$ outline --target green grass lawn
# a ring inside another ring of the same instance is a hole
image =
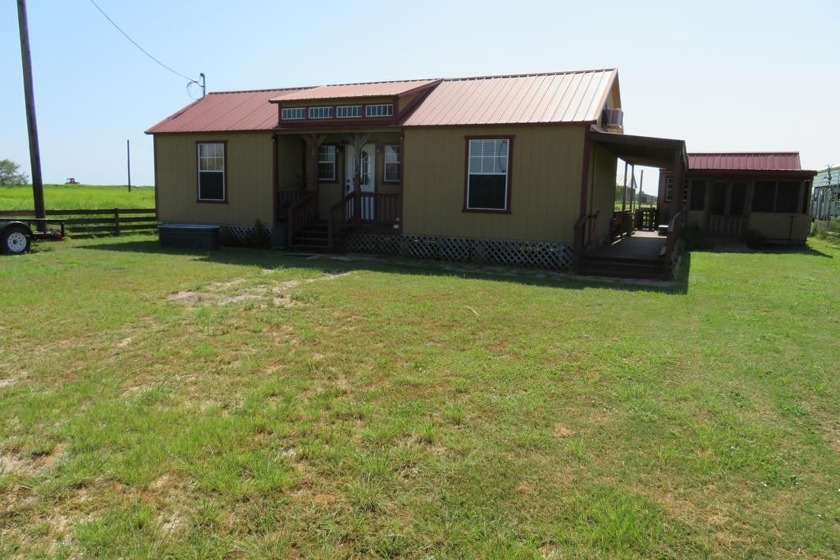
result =
[[[583,280],[558,275],[383,260],[310,259],[242,248],[202,254],[159,249],[152,237],[41,243],[31,255],[0,258],[0,557],[545,558],[827,558],[840,556],[840,281],[840,247],[816,240],[806,252],[691,254],[689,279],[683,289]]]
[[[155,208],[155,188],[147,187],[135,187],[129,192],[126,186],[52,185],[44,185],[44,192],[45,205],[48,213],[52,210],[70,210],[83,209],[88,210],[122,208]],[[15,187],[0,187],[0,211],[11,210],[34,210],[33,194],[31,186],[17,186]]]

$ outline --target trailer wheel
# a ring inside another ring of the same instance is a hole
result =
[[[14,255],[25,253],[29,251],[31,244],[31,233],[25,225],[19,224],[10,224],[2,231],[2,243],[0,246],[0,250],[3,254]]]

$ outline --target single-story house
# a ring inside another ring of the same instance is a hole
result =
[[[661,221],[666,220],[676,207],[687,209],[687,224],[713,236],[733,237],[742,235],[751,230],[759,233],[772,243],[804,245],[810,228],[810,187],[816,172],[801,169],[799,153],[794,152],[777,153],[689,153],[687,171],[680,190],[673,187],[680,184],[669,172],[661,173],[659,191]]]
[[[681,181],[687,162],[684,141],[625,135],[618,72],[614,69],[539,74],[382,82],[253,91],[210,93],[147,130],[154,136],[155,178],[159,219],[164,222],[218,224],[235,233],[253,228],[256,220],[268,226],[293,249],[335,248],[340,238],[346,250],[567,269],[586,252],[608,242],[614,200],[617,159],[664,168]]]

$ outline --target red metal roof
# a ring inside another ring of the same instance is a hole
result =
[[[429,95],[411,116],[404,122],[405,126],[430,126],[578,122],[592,122],[597,120],[611,89],[617,78],[617,69],[528,75],[502,76],[444,80]]]
[[[741,171],[801,171],[800,157],[798,152],[781,152],[779,153],[688,153],[690,170]]]
[[[319,86],[298,91],[294,93],[282,95],[271,100],[274,102],[309,100],[351,98],[374,97],[389,97],[403,95],[418,89],[435,84],[440,80],[416,80],[412,81],[399,81]]]
[[[439,80],[419,80],[249,91],[211,93],[145,131],[150,134],[246,131],[266,131],[274,129],[278,123],[278,112],[275,103],[290,100],[309,100],[398,96],[426,88],[433,89],[403,124],[409,126],[582,122],[593,122],[597,120],[611,90],[615,86],[616,102],[619,106],[616,69],[591,71]]]
[[[270,104],[270,100],[283,94],[298,92],[300,88],[210,93],[205,97],[193,103],[145,131],[151,134],[168,133],[250,131],[272,130],[278,123],[278,111],[276,105]]]

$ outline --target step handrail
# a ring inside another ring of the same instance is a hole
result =
[[[293,243],[295,237],[298,233],[317,220],[319,213],[318,192],[309,192],[296,202],[289,206],[287,214],[288,240],[290,244]]]

